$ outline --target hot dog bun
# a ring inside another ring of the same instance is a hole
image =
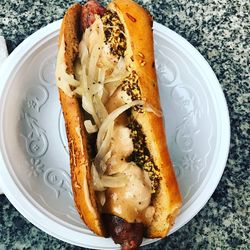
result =
[[[59,88],[60,101],[64,117],[67,136],[70,156],[70,166],[73,192],[75,204],[80,216],[86,225],[94,232],[98,235],[102,236],[106,235],[97,206],[93,184],[93,182],[90,171],[90,161],[87,149],[87,141],[86,132],[83,123],[84,119],[81,105],[77,97],[73,96],[71,97],[67,95]],[[82,8],[80,4],[75,4],[69,8],[64,17],[60,31],[59,40],[59,47],[63,41],[65,45],[64,63],[66,64],[66,73],[74,75],[74,62],[78,53],[80,27],[79,22]],[[80,136],[78,135],[80,130]]]
[[[64,116],[70,154],[70,162],[72,181],[72,185],[75,203],[81,217],[87,226],[98,235],[107,236],[101,217],[96,199],[90,168],[91,167],[88,149],[89,145],[85,128],[83,124],[84,119],[81,104],[77,97],[65,94],[63,90],[59,87],[60,100]],[[135,115],[135,119],[142,128],[142,131],[146,137],[146,143],[152,157],[160,173],[159,185],[152,200],[152,206],[156,209],[152,222],[145,225],[145,236],[151,238],[162,237],[166,236],[172,225],[181,207],[181,197],[172,164],[167,149],[166,138],[163,123],[163,118],[158,116],[151,112],[137,113]],[[139,78],[138,84],[141,92],[142,99],[151,104],[156,110],[161,110],[156,76],[153,45],[152,19],[148,12],[131,0],[115,0],[109,4],[107,8],[116,12],[124,26],[129,52],[133,58],[133,65]],[[59,38],[59,47],[65,42],[65,52],[60,62],[59,56],[57,63],[64,63],[66,66],[65,70],[67,74],[75,75],[74,68],[74,63],[78,53],[78,47],[81,35],[79,29],[79,22],[81,5],[75,3],[65,14],[62,25]]]
[[[163,237],[166,235],[173,223],[181,205],[181,198],[178,186],[173,168],[167,148],[166,139],[163,123],[163,117],[159,117],[147,111],[146,113],[137,115],[136,118],[147,138],[147,145],[154,160],[159,169],[162,176],[156,197],[154,198],[153,205],[155,207],[156,211],[153,222],[147,226],[146,236],[150,238]],[[109,4],[109,7],[117,12],[124,25],[128,35],[127,39],[131,45],[131,52],[134,57],[135,68],[140,80],[139,85],[143,98],[149,103],[160,110],[160,102],[156,74],[155,65],[153,44],[152,19],[149,13],[143,8],[141,6],[130,0],[115,0]]]

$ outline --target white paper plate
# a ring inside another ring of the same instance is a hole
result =
[[[29,37],[13,51],[1,69],[0,98],[0,145],[1,149],[0,168],[0,182],[4,192],[16,208],[31,222],[44,231],[60,239],[73,244],[89,248],[110,249],[117,249],[116,245],[109,239],[97,237],[83,225],[74,207],[72,196],[67,145],[62,114],[60,108],[54,74],[58,34],[61,21],[57,21],[40,30]],[[172,233],[181,227],[200,211],[214,191],[221,177],[226,163],[229,147],[230,133],[228,112],[225,99],[217,79],[210,67],[198,51],[185,40],[174,32],[159,24],[154,23],[156,61],[162,105],[164,112],[169,147],[183,197],[183,206],[180,214],[171,232]],[[156,240],[145,239],[143,244],[151,243]]]

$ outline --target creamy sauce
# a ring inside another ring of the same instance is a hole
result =
[[[105,191],[106,199],[103,208],[104,212],[116,215],[124,219],[129,222],[143,222],[148,223],[152,220],[154,213],[154,208],[150,206],[151,200],[151,182],[147,173],[132,162],[127,162],[126,159],[132,153],[134,148],[132,139],[130,135],[132,131],[126,127],[126,115],[123,113],[119,120],[115,122],[111,143],[111,156],[107,162],[108,166],[106,172],[109,175],[120,173],[124,174],[128,180],[126,186],[119,188],[109,188]],[[105,105],[108,111],[111,112],[117,108],[131,101],[131,97],[120,87],[113,94]]]
[[[130,96],[125,92],[127,91],[122,90],[122,89],[121,85],[110,97],[108,101],[109,102],[106,102],[105,106],[108,112],[109,113],[110,113],[119,107],[131,102],[132,100]],[[123,112],[116,120],[116,125],[120,124],[124,126],[124,125],[126,122],[126,116]]]
[[[128,157],[133,151],[133,142],[131,137],[130,136],[130,129],[126,127],[121,125],[116,125],[113,132],[112,142],[111,140],[112,154],[114,155],[118,155],[122,157]]]
[[[108,188],[103,192],[96,192],[96,196],[102,206],[102,211],[108,213],[116,215],[124,219],[129,222],[141,222],[148,223],[152,220],[154,213],[154,207],[150,206],[152,190],[151,189],[151,182],[147,173],[133,162],[127,162],[126,159],[132,152],[134,148],[133,142],[130,136],[131,131],[127,126],[127,117],[124,113],[117,118],[115,122],[110,148],[111,148],[109,155],[111,156],[107,159],[107,169],[105,175],[123,174],[128,180],[124,187]],[[64,55],[65,51],[65,47],[64,36],[62,38],[58,53],[56,71],[57,86],[68,96],[72,97],[74,93],[72,89],[73,86],[76,93],[81,94],[81,90],[79,93],[76,91],[79,87],[80,83],[73,76],[66,73],[66,67]],[[108,114],[125,104],[132,102],[131,96],[120,86],[111,96],[109,96],[104,104]],[[89,195],[88,184],[85,176],[83,188],[86,196],[86,204],[92,213],[94,212]],[[76,128],[77,135],[80,136],[80,128]],[[127,54],[124,58],[128,64]],[[91,66],[96,67],[96,65],[92,65]]]
[[[128,157],[133,151],[133,142],[131,138],[130,137],[130,129],[124,126],[118,125],[116,125],[113,132],[113,136],[111,140],[111,156],[108,160],[107,162],[108,166],[106,171],[108,175],[112,175],[121,172],[126,169],[127,165],[126,164],[126,157]]]
[[[151,201],[151,183],[148,176],[146,172],[139,168],[138,166],[131,162],[130,163],[126,162],[127,166],[123,172],[128,179],[128,183],[124,187],[118,188],[108,188],[105,193],[106,193],[106,202],[103,208],[104,212],[111,213],[125,219],[129,222],[135,222],[135,221],[139,222],[144,221],[145,211],[149,206]]]
[[[112,95],[109,99],[107,103],[105,105],[106,108],[109,113],[116,109],[117,108],[123,105],[131,102],[132,101],[130,96],[124,90],[123,92],[122,87],[119,87]]]

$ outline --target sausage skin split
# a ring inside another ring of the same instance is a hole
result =
[[[122,250],[132,250],[138,248],[142,242],[143,237],[144,227],[143,223],[129,223],[122,219],[117,216],[109,214],[103,214],[102,218],[104,223],[104,226],[107,231],[108,235],[113,239],[116,244],[120,244],[122,246]],[[102,17],[106,9],[96,1],[92,0],[86,3],[82,8],[81,19],[81,27],[83,32],[92,24],[94,23],[95,19],[95,14],[101,15]]]

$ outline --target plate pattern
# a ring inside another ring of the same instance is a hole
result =
[[[188,60],[183,60],[182,55],[182,51],[177,50],[172,44],[163,43],[161,39],[162,34],[155,32],[155,48],[156,66],[158,78],[158,82],[161,95],[161,102],[165,117],[165,122],[168,127],[169,124],[170,130],[167,126],[167,133],[170,153],[181,190],[183,198],[183,208],[192,197],[204,179],[207,168],[207,159],[211,152],[211,142],[213,131],[213,125],[207,104],[209,101],[205,95],[201,101],[200,93],[205,91],[200,81],[192,72],[192,64],[188,64]],[[202,147],[199,146],[201,137],[203,138]],[[209,126],[203,126],[206,122]]]
[[[183,197],[184,208],[204,179],[207,168],[207,159],[211,151],[211,143],[213,128],[207,104],[209,101],[205,95],[202,101],[200,96],[202,85],[192,72],[186,60],[183,60],[181,53],[171,44],[166,45],[161,39],[161,34],[155,33],[155,48],[156,66],[160,91],[163,110],[165,117],[166,128],[168,137],[169,148]],[[49,102],[49,99],[54,97],[58,88],[51,88],[55,83],[55,78],[54,74],[55,70],[56,56],[48,54],[40,64],[39,69],[39,83],[28,89],[26,96],[23,101],[24,104],[21,116],[22,129],[21,134],[25,139],[25,145],[28,158],[30,171],[29,174],[30,178],[40,178],[40,181],[51,190],[56,200],[63,200],[57,204],[62,204],[67,194],[69,203],[67,207],[54,210],[50,202],[45,202],[49,190],[41,188],[37,190],[37,195],[46,207],[61,217],[61,211],[70,218],[75,218],[75,212],[72,214],[73,201],[69,169],[65,166],[70,163],[67,160],[62,168],[58,166],[51,167],[45,156],[47,152],[52,150],[49,145],[52,138],[50,129],[45,130],[38,122],[45,117],[40,112],[44,107],[45,111],[49,113],[51,102],[59,102],[57,98]],[[57,119],[59,139],[68,158],[68,149],[63,117],[62,113],[60,110]],[[30,181],[30,189],[34,189],[35,182]],[[199,144],[200,138],[204,138],[202,148]],[[168,118],[170,114],[175,114],[174,119]],[[203,126],[205,122],[210,126]]]
[[[53,149],[49,148],[52,130],[48,127],[47,132],[41,125],[44,115],[40,113],[44,108],[46,113],[51,109],[49,101],[58,89],[50,87],[55,85],[55,70],[56,56],[54,55],[45,59],[43,63],[41,63],[39,70],[39,83],[31,87],[27,90],[26,95],[22,101],[23,107],[21,111],[20,126],[20,137],[24,139],[26,153],[28,173],[29,180],[28,185],[33,194],[38,198],[45,208],[51,211],[59,217],[67,217],[69,221],[83,228],[83,225],[74,206],[70,175],[69,171],[64,168],[66,167],[61,168],[57,166],[53,167],[49,166],[51,165],[47,160],[46,154]],[[58,117],[60,126],[60,135],[63,145],[67,153],[67,142],[62,113],[61,111]],[[64,201],[66,195],[69,201],[66,207],[59,205],[56,210],[48,198],[48,193],[58,200],[62,200],[58,204]],[[35,179],[39,179],[39,182],[43,184],[38,189]],[[59,98],[58,100],[52,100],[59,102]]]
[[[97,237],[84,226],[74,206],[71,187],[68,150],[64,123],[59,101],[54,72],[56,59],[57,45],[57,39],[61,22],[59,21],[42,29],[25,40],[8,58],[5,65],[1,69],[3,83],[0,87],[0,144],[1,152],[0,156],[1,182],[4,186],[4,190],[9,199],[21,213],[35,225],[53,236],[73,244],[85,247],[99,249],[117,249],[116,245],[109,239]],[[164,117],[168,146],[183,198],[183,207],[170,233],[174,232],[190,220],[201,208],[207,201],[216,187],[224,169],[229,146],[230,132],[228,114],[226,103],[218,82],[210,67],[197,51],[186,41],[172,31],[161,25],[155,23],[154,33],[156,65],[158,76],[159,90]],[[147,244],[155,240],[144,239],[143,244]]]

